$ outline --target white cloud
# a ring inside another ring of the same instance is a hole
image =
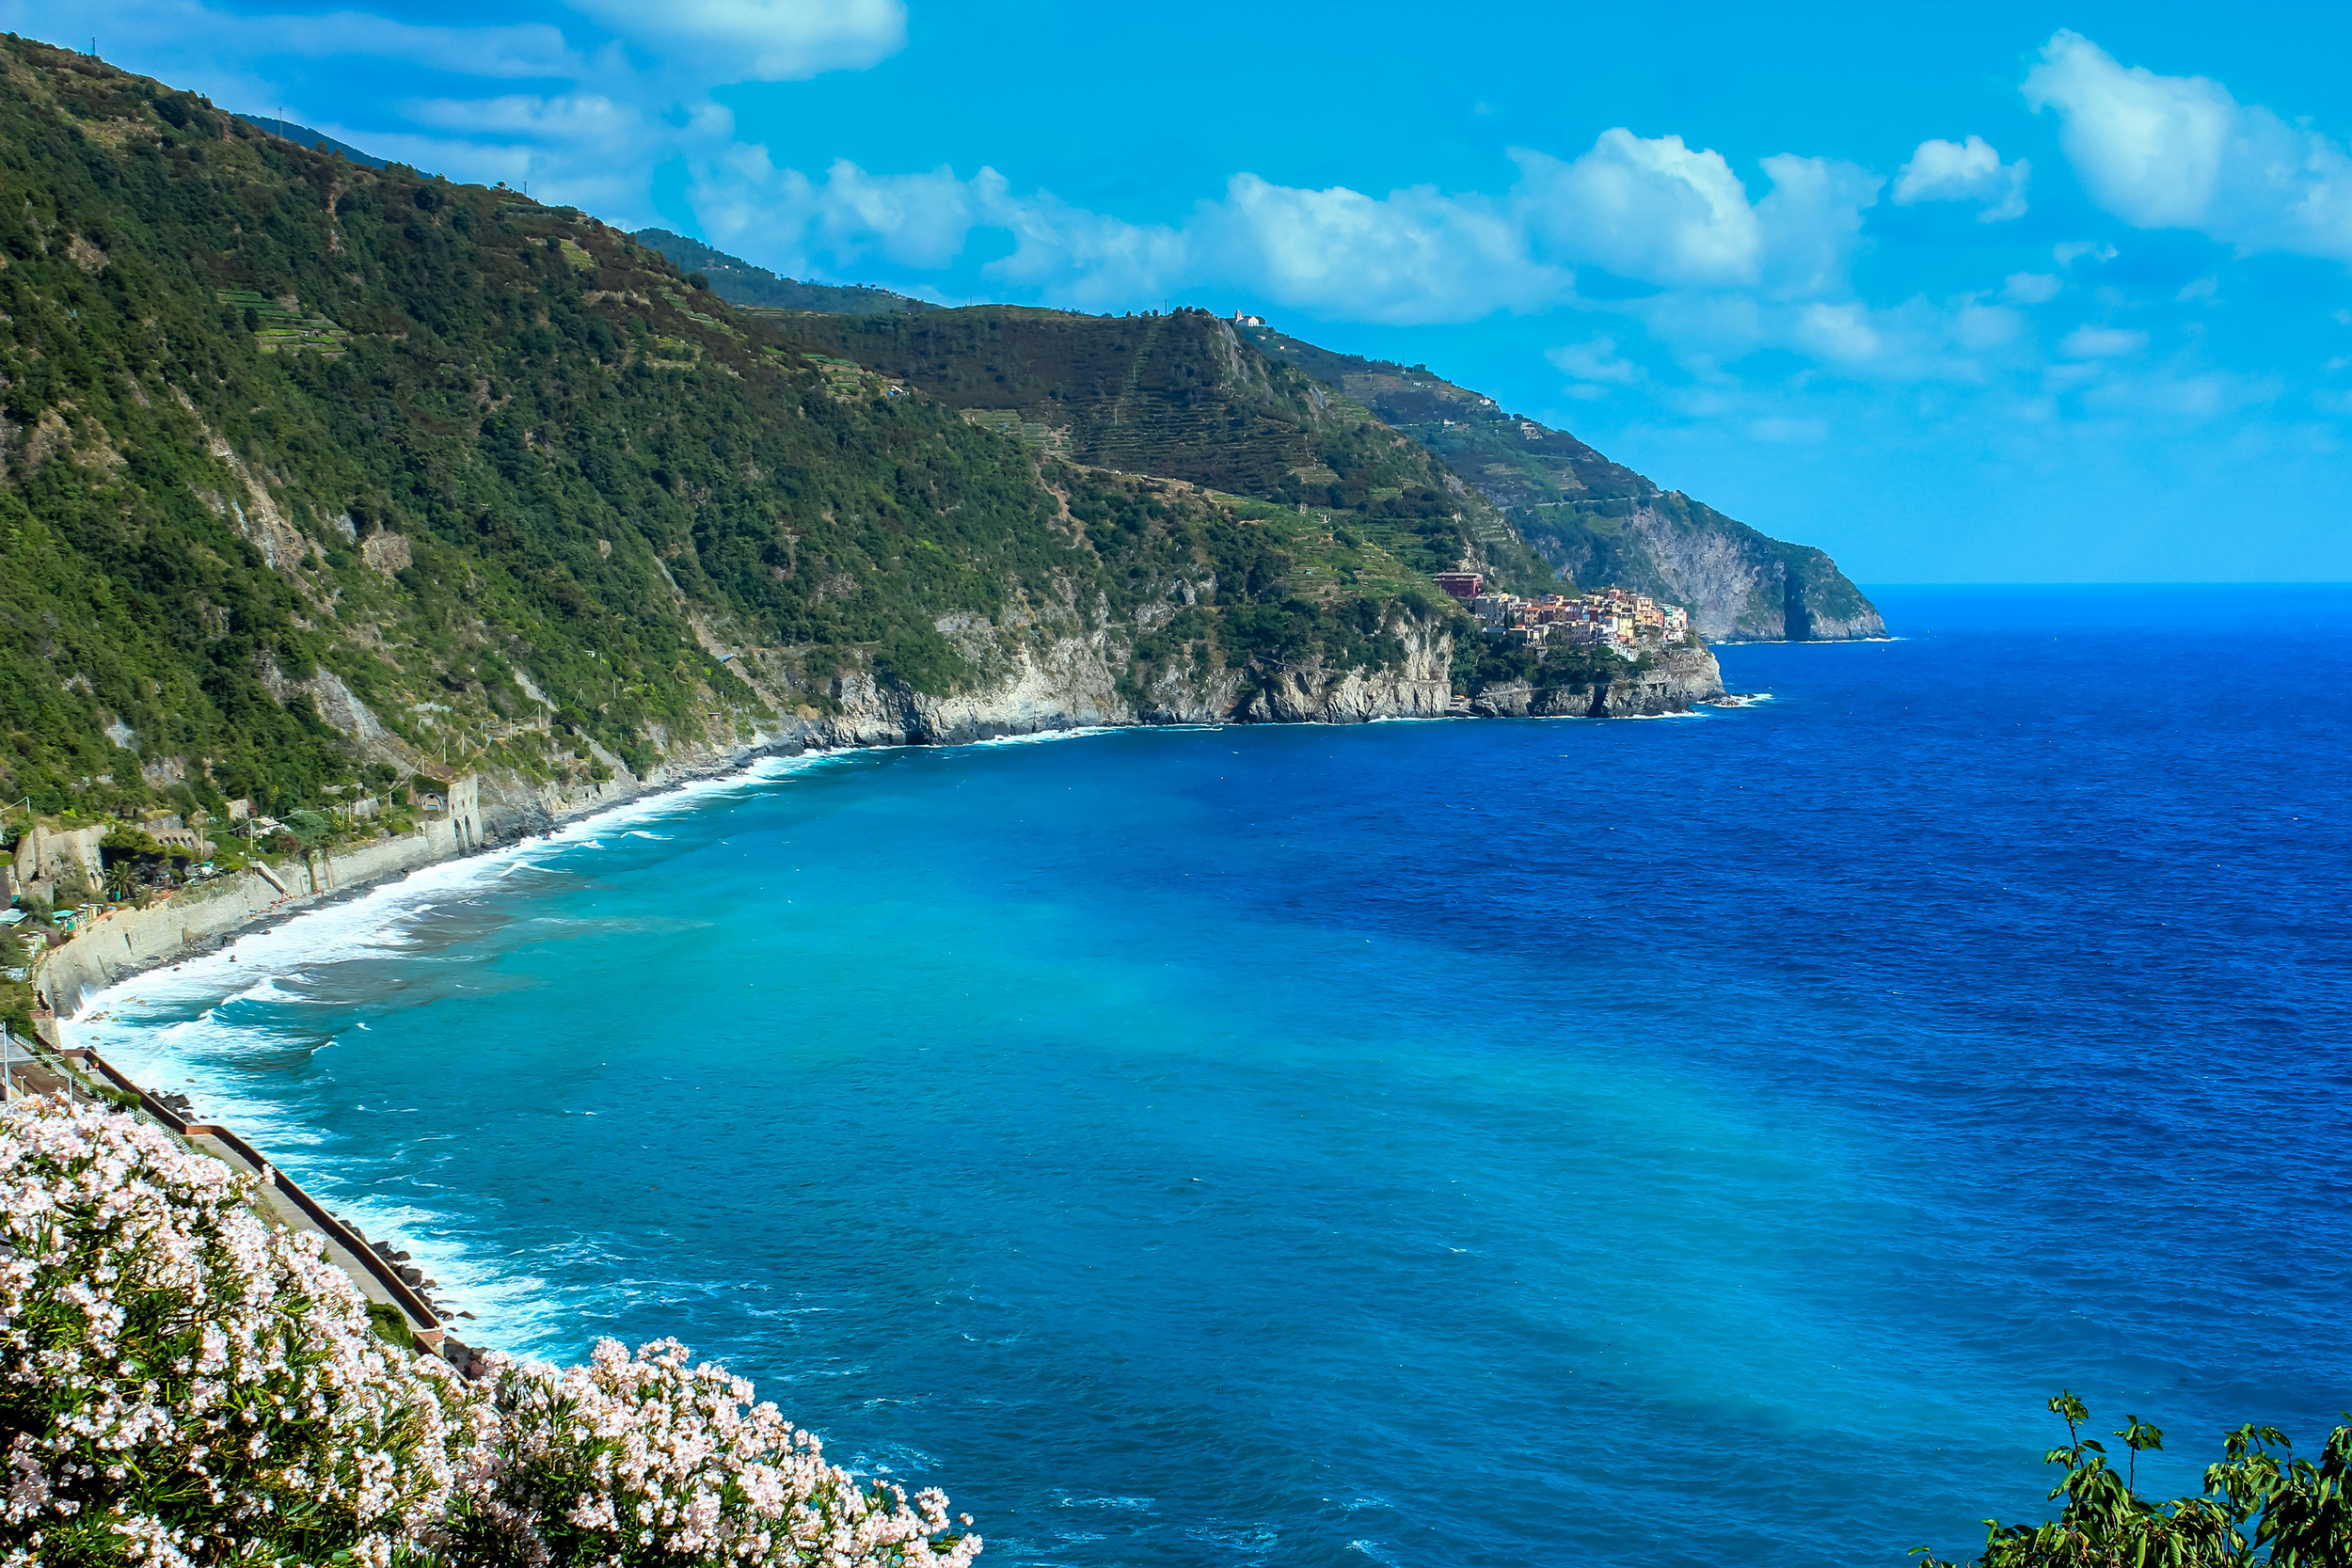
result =
[[[1983,222],[2008,221],[2023,215],[2027,209],[2025,194],[2031,165],[2024,158],[2004,166],[1996,150],[1977,135],[1969,135],[1962,144],[1934,138],[1922,142],[1898,174],[1890,198],[1899,206],[1923,201],[1975,201],[1984,204],[1977,217]]]
[[[903,0],[668,0],[657,7],[635,0],[571,0],[572,8],[632,40],[666,64],[688,65],[713,83],[803,80],[830,71],[865,69],[898,52],[906,42],[906,13]]]
[[[1762,240],[1761,265],[1766,290],[1781,298],[1841,294],[1848,292],[1848,274],[1852,254],[1859,243],[1863,211],[1875,203],[1883,180],[1853,165],[1837,161],[1784,154],[1765,158],[1761,164],[1775,186],[1756,208]]]
[[[1663,294],[1616,308],[1641,322],[1651,339],[1693,376],[1718,386],[1735,380],[1723,368],[1763,350],[1788,351],[1814,363],[1802,376],[1826,372],[1863,385],[1984,385],[2007,373],[2033,369],[2040,357],[2023,313],[1970,294],[1941,302],[1916,296],[1887,307],[1853,300],[1778,301],[1758,293],[1709,292]]]
[[[2240,105],[2223,86],[2206,78],[2162,76],[2139,67],[2125,68],[2089,40],[2063,29],[2052,37],[2022,87],[2033,108],[2054,107],[2061,119],[2060,144],[2087,192],[2100,207],[2139,229],[2190,229],[2248,250],[2280,250],[2352,262],[2352,159],[2340,145],[2318,133],[2289,124],[2265,107]]]
[[[1760,161],[1773,189],[1755,204],[1724,158],[1713,150],[1692,150],[1677,135],[1644,139],[1620,127],[1604,133],[1590,150],[1569,164],[1524,149],[1514,152],[1523,174],[1513,198],[1525,212],[1541,254],[1669,291],[1757,291],[1784,300],[1844,296],[1865,210],[1875,202],[1882,180],[1853,164],[1781,153]]]
[[[1188,278],[1193,246],[1187,234],[1170,226],[1133,224],[1078,208],[1042,192],[1018,202],[1007,202],[1004,223],[1016,239],[1015,250],[990,267],[991,275],[1017,285],[1038,289],[1059,302],[1082,309],[1107,309],[1166,295]]]
[[[538,23],[474,26],[421,25],[354,9],[310,15],[248,15],[211,8],[194,0],[88,0],[72,6],[11,3],[5,8],[10,26],[29,26],[71,41],[96,33],[106,54],[140,71],[168,69],[157,55],[185,62],[199,70],[215,70],[276,56],[310,60],[336,58],[378,59],[484,79],[560,78],[579,73],[586,64],[557,27]],[[175,83],[210,90],[210,83],[177,77]]]
[[[1367,320],[1425,322],[1474,319],[1500,309],[1529,308],[1561,296],[1569,279],[1563,271],[1534,260],[1525,225],[1501,204],[1479,197],[1447,197],[1429,187],[1406,188],[1378,199],[1343,187],[1310,191],[1277,185],[1245,173],[1231,181],[1224,202],[1202,208],[1193,226],[1192,251],[1204,273],[1247,280],[1280,305],[1346,310]]]
[[[2126,70],[2090,40],[2063,29],[2051,38],[2023,87],[2034,110],[2055,105],[2062,119],[2061,146],[2095,202],[2138,228],[2193,227],[2203,220],[2217,189],[2236,106],[2225,88],[2201,77],[2160,77],[2141,67]]]
[[[1592,265],[1627,279],[1667,289],[1733,289],[1761,287],[1784,297],[1842,292],[1864,211],[1874,202],[1882,180],[1849,163],[1783,154],[1761,161],[1774,189],[1756,204],[1721,152],[1691,149],[1677,135],[1647,139],[1617,127],[1602,134],[1590,150],[1569,163],[1525,148],[1513,151],[1523,177],[1512,195],[1540,253],[1564,263]]]
[[[1009,205],[1003,176],[985,166],[967,182],[944,166],[930,172],[876,176],[847,160],[838,160],[819,178],[774,167],[762,148],[729,142],[701,171],[692,194],[698,214],[714,244],[750,249],[765,263],[797,274],[851,268],[873,258],[925,271],[946,267],[962,252],[974,227],[1006,221]]]
[[[1597,395],[1608,386],[1630,386],[1641,378],[1640,367],[1617,354],[1618,341],[1614,337],[1603,336],[1582,342],[1556,347],[1547,352],[1547,359],[1585,387],[1577,395]]]
[[[1962,306],[1954,312],[1951,328],[1951,341],[1963,351],[1979,352],[1996,349],[2020,341],[2026,335],[2027,320],[2017,311],[2005,306],[1990,306],[1972,302]]]
[[[2149,340],[2147,332],[2086,325],[2076,328],[2060,341],[2060,352],[2071,357],[2082,359],[2113,357],[2134,354],[2145,348]]]
[[[2169,366],[2139,376],[2106,376],[2087,386],[2080,396],[2086,410],[2200,424],[2279,398],[2281,388],[2274,379],[2210,370],[2192,371]]]
[[[843,159],[831,166],[820,192],[796,175],[789,178],[812,214],[819,242],[834,255],[849,261],[874,255],[895,264],[927,271],[946,267],[962,252],[972,228],[998,214],[1006,204],[1006,181],[993,169],[984,167],[970,182],[961,181],[946,165],[928,172],[876,176]]]
[[[317,14],[248,15],[195,0],[0,0],[0,24],[54,36],[99,35],[102,48],[126,67],[200,90],[233,111],[280,113],[370,150],[460,179],[530,183],[535,197],[586,207],[628,225],[649,219],[654,169],[678,155],[709,158],[732,137],[732,116],[709,95],[726,84],[806,78],[824,71],[866,68],[904,46],[904,0],[673,0],[658,8],[618,0],[579,0],[548,24],[424,24],[351,8]],[[354,78],[348,61],[388,85],[427,76],[433,96],[399,97],[396,89],[321,99],[287,83]],[[318,62],[337,62],[323,79]]]
[[[2113,245],[2090,241],[2060,242],[2053,247],[2053,258],[2061,268],[2070,267],[2075,261],[2088,257],[2094,261],[2102,263],[2115,259],[2119,253]]]
[[[2058,294],[2062,287],[2060,280],[2053,275],[2020,272],[2009,275],[2005,279],[2001,297],[2013,304],[2031,305],[2045,303]]]
[[[1788,341],[1820,359],[1856,365],[1881,358],[1888,344],[1867,308],[1858,303],[1831,304],[1812,303],[1796,311]]]
[[[1522,172],[1519,191],[1534,232],[1565,257],[1595,264],[1626,277],[1659,285],[1736,286],[1757,281],[1762,230],[1741,183],[1720,152],[1689,149],[1678,135],[1646,139],[1617,127],[1602,133],[1589,151],[1568,164],[1530,149],[1514,151]]]
[[[1843,298],[1862,216],[1883,182],[1850,164],[1785,155],[1763,160],[1774,188],[1754,205],[1720,154],[1614,129],[1572,163],[1521,150],[1522,181],[1499,198],[1413,187],[1375,196],[1344,187],[1292,188],[1246,172],[1176,225],[1140,225],[1070,206],[1047,192],[1016,194],[990,169],[965,182],[945,167],[923,175],[877,176],[842,162],[818,178],[771,167],[763,150],[723,147],[700,162],[691,198],[711,237],[779,268],[837,269],[872,255],[911,266],[942,267],[961,254],[974,229],[1000,230],[1013,237],[1013,252],[990,265],[991,276],[1079,308],[1116,307],[1205,284],[1239,286],[1279,306],[1357,320],[1421,324],[1468,321],[1501,310],[1536,310],[1575,298],[1575,268],[1584,264],[1665,290],[1757,290],[1787,301]]]

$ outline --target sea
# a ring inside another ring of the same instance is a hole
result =
[[[1468,721],[1148,731],[778,759],[320,910],[108,991],[72,1035],[242,1131],[336,1210],[415,1253],[475,1343],[557,1361],[672,1336],[742,1374],[859,1472],[948,1490],[1001,1565],[1905,1564],[1914,1546],[1972,1556],[1987,1520],[2048,1517],[2050,1396],[2071,1389],[2104,1436],[2131,1414],[2164,1429],[2142,1490],[2192,1491],[2228,1427],[2273,1422],[2310,1453],[2352,1402],[2352,587],[1879,589],[1893,641],[1722,648],[1741,707],[1648,721]]]

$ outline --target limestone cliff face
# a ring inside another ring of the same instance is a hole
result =
[[[1715,656],[1702,646],[1668,651],[1654,668],[1639,671],[1629,665],[1623,676],[1584,686],[1535,687],[1525,681],[1490,685],[1470,701],[1470,712],[1483,717],[1550,717],[1629,718],[1689,712],[1695,704],[1725,696]]]
[[[1140,695],[1119,680],[1131,644],[1115,629],[1063,636],[1041,644],[994,641],[991,677],[974,690],[931,696],[862,672],[838,677],[831,693],[840,711],[825,717],[789,719],[724,746],[674,746],[661,767],[641,778],[600,751],[615,776],[602,784],[544,785],[511,777],[485,776],[480,799],[483,828],[493,840],[543,830],[556,821],[689,779],[740,766],[758,755],[870,746],[961,744],[992,738],[1092,727],[1276,722],[1356,723],[1389,718],[1572,716],[1619,719],[1678,712],[1724,695],[1720,668],[1705,646],[1670,650],[1653,667],[1581,687],[1536,688],[1523,681],[1489,687],[1463,705],[1451,694],[1452,636],[1444,630],[1409,625],[1397,629],[1404,657],[1381,669],[1333,669],[1312,659],[1268,668],[1254,665],[1165,674]],[[966,623],[962,634],[997,638],[981,624]]]
[[[641,777],[599,747],[595,754],[614,775],[603,784],[547,784],[510,775],[485,775],[481,789],[481,818],[490,838],[508,838],[665,786],[741,765],[761,754],[791,754],[811,749],[961,744],[1004,736],[1096,727],[1273,722],[1361,722],[1391,717],[1439,717],[1451,712],[1451,634],[1406,622],[1394,627],[1404,657],[1387,667],[1334,669],[1314,658],[1270,668],[1256,664],[1170,672],[1141,690],[1120,680],[1133,643],[1121,626],[1077,631],[1066,616],[1061,636],[1025,638],[975,617],[952,617],[941,626],[986,675],[974,689],[932,696],[864,671],[836,676],[828,694],[841,711],[821,717],[791,718],[724,745],[673,745],[660,767]]]
[[[1405,657],[1399,664],[1375,672],[1328,670],[1318,661],[1286,666],[1271,673],[1233,715],[1246,721],[1360,722],[1381,718],[1441,716],[1448,711],[1452,691],[1450,669],[1453,639],[1443,633],[1406,632]]]
[[[1666,595],[1689,606],[1701,633],[1718,640],[1837,640],[1886,636],[1883,619],[1822,550],[1773,540],[1743,527],[1699,526],[1689,504],[1675,505],[1681,498],[1668,498],[1664,507],[1648,500],[1633,507],[1623,520],[1623,532],[1639,543]]]
[[[834,694],[847,711],[806,726],[803,742],[820,745],[953,744],[998,736],[1081,727],[1181,723],[1272,722],[1359,722],[1391,717],[1443,715],[1449,708],[1452,639],[1445,631],[1407,626],[1399,631],[1406,656],[1396,665],[1376,669],[1332,669],[1314,659],[1272,668],[1218,666],[1200,673],[1178,672],[1162,676],[1136,701],[1113,673],[1126,658],[1126,643],[1116,636],[1064,637],[1041,655],[1025,645],[1011,652],[1009,671],[980,690],[934,697],[859,674],[838,678]]]
[[[977,690],[934,697],[861,672],[835,678],[831,693],[845,709],[839,716],[804,724],[797,737],[804,744],[848,746],[961,743],[1001,736],[1136,722],[1133,707],[1119,694],[1108,639],[1098,635],[1057,637],[1042,652],[1027,644],[1013,647],[996,660],[993,679]]]

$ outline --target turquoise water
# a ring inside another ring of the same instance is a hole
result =
[[[1724,649],[1727,678],[1774,700],[1744,710],[1651,721],[1451,722],[1148,733],[793,760],[414,879],[119,989],[81,1037],[241,1128],[337,1208],[425,1260],[480,1343],[568,1359],[601,1336],[675,1336],[748,1374],[848,1463],[948,1488],[1005,1563],[1864,1563],[1970,1546],[1985,1515],[2038,1510],[2056,1388],[2168,1429],[2157,1483],[2190,1486],[2223,1425],[2260,1418],[2312,1441],[2352,1393],[2341,1320],[2348,1245],[2345,722],[2321,696],[2342,688],[2352,591],[2245,594],[2233,646],[2176,634],[2212,604],[2174,591],[1887,592],[1899,643]]]

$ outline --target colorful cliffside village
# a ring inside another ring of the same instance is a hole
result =
[[[1645,639],[1670,644],[1686,643],[1689,636],[1688,610],[1614,588],[1570,595],[1555,594],[1531,598],[1505,593],[1486,593],[1482,573],[1465,571],[1438,574],[1436,580],[1440,590],[1465,602],[1483,623],[1488,637],[1523,643],[1571,642],[1616,648],[1629,656]]]

